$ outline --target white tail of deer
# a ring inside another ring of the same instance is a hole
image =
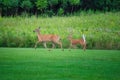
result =
[[[70,42],[70,48],[78,44],[80,44],[83,48],[84,52],[86,49],[86,40],[84,35],[83,33],[82,38],[78,39],[74,39],[73,40],[72,35],[71,33],[68,37],[68,38]]]
[[[32,32],[36,32],[37,34],[38,40],[35,45],[35,50],[36,48],[38,43],[42,42],[45,48],[47,48],[46,43],[47,42],[52,42],[52,48],[56,47],[55,46],[55,44],[61,45],[60,46],[62,50],[62,43],[60,41],[60,37],[57,35],[52,34],[48,34],[44,35],[40,33],[40,27],[36,29]]]
[[[83,33],[82,37],[84,41],[85,44],[86,42],[85,35]]]

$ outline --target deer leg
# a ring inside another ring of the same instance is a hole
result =
[[[46,43],[47,42],[43,42],[44,47],[47,48]]]
[[[81,44],[82,47],[85,52],[85,44]]]
[[[37,46],[37,45],[39,42],[38,40],[35,45],[35,50]]]
[[[62,47],[62,42],[56,42],[59,46],[60,44],[61,49],[64,50]]]
[[[55,48],[55,44],[53,42],[52,44],[52,48]]]
[[[72,43],[70,43],[69,50],[70,52],[73,45],[72,44]]]
[[[72,46],[74,50],[75,49],[78,47],[75,45]]]
[[[80,42],[80,44],[82,47],[85,52],[86,47],[86,43],[82,42]]]
[[[47,48],[46,43],[47,42],[43,42],[44,47]],[[47,50],[50,51],[50,49]]]
[[[86,44],[85,43],[83,49],[85,52],[86,48]]]
[[[59,44],[62,50],[64,50],[62,47],[62,42],[59,42]]]

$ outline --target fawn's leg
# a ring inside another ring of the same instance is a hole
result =
[[[85,52],[86,48],[86,44],[85,43],[83,49]]]
[[[72,44],[72,43],[70,43],[69,50],[70,52],[73,45]]]
[[[86,43],[81,41],[80,44],[83,48],[84,52],[86,49]]]

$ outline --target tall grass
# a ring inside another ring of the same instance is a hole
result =
[[[42,18],[44,17],[38,17],[38,18],[34,16],[28,17],[19,17],[21,16],[15,17],[1,17],[0,20],[0,46],[3,47],[33,47],[35,42],[37,39],[35,32],[34,34],[33,31],[34,29],[38,27],[41,27],[41,33],[44,34],[57,34],[61,36],[63,44],[64,47],[67,48],[69,44],[69,42],[67,39],[68,34],[70,33],[69,30],[72,30],[73,32],[73,37],[76,38],[80,38],[82,35],[83,32],[86,36],[87,42],[87,48],[94,49],[92,48],[99,49],[120,49],[120,12],[113,13],[111,12],[107,12],[109,13],[105,13],[87,14],[80,14],[76,16],[75,15],[73,16],[65,17],[67,16],[61,17],[56,16],[54,17],[48,17]]]

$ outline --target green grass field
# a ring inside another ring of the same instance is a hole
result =
[[[0,48],[0,80],[119,80],[120,78],[120,51],[118,50],[87,50],[85,53],[83,50],[79,49],[74,49],[70,51],[67,50],[69,49],[65,49],[64,51],[62,51],[59,49],[55,49],[51,51],[50,51],[43,49],[37,48],[36,50],[33,48]]]

